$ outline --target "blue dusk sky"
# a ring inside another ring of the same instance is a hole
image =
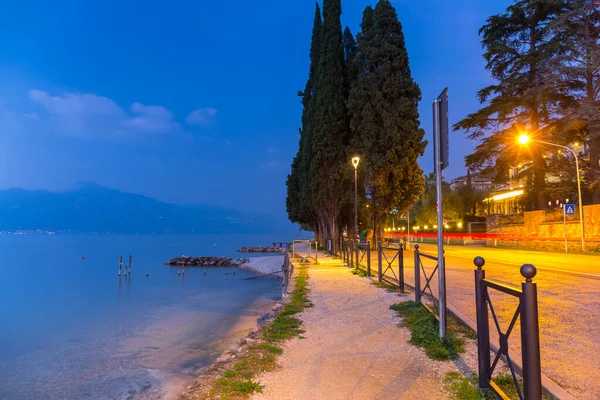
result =
[[[2,1],[0,11],[0,189],[12,187],[57,190],[66,189],[78,181],[90,180],[125,191],[143,194],[166,202],[214,204],[246,211],[259,211],[285,215],[285,180],[298,145],[301,107],[297,92],[304,87],[308,71],[308,57],[315,2],[309,0],[217,1],[31,1]],[[450,89],[450,123],[477,109],[476,91],[491,82],[485,68],[477,32],[488,16],[504,11],[510,0],[393,0],[404,28],[413,76],[422,88],[421,123],[431,140],[431,102],[446,86]],[[460,132],[452,132],[450,146],[451,155],[447,178],[464,174],[464,157],[475,146]],[[342,22],[356,32],[368,0],[344,0]],[[432,153],[430,145],[420,163],[425,171],[431,171]]]

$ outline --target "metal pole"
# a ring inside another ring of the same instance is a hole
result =
[[[488,309],[485,296],[486,290],[485,281],[485,272],[482,268],[486,261],[481,257],[475,257],[474,264],[478,267],[475,271],[476,309],[477,331],[478,357],[479,389],[490,388],[488,372],[490,367],[490,351],[489,328]]]
[[[415,243],[414,249],[415,247],[414,256],[414,267],[415,273],[414,271],[415,279],[415,302],[420,302],[421,294],[420,295],[421,290],[420,283],[420,266],[419,245]]]
[[[403,249],[403,245],[401,242],[399,245],[398,255],[399,269],[399,287],[401,292],[404,293],[404,268]]]
[[[563,206],[563,223],[565,250],[565,252],[568,252],[567,234],[566,227],[566,202]]]
[[[581,186],[579,168],[578,157],[576,153],[572,151],[575,157],[577,173],[577,180],[578,194],[579,206],[580,222],[581,236],[581,240],[582,252],[585,251],[584,227],[583,210],[583,204],[582,206],[583,201],[581,193]]]
[[[371,243],[367,242],[366,250],[367,264],[367,273],[370,278],[371,276],[371,255],[370,244]]]
[[[382,249],[381,242],[378,242],[378,281],[381,282],[382,280]]]
[[[522,283],[521,317],[523,368],[523,393],[526,400],[542,399],[541,367],[540,354],[539,328],[537,299],[537,290],[536,283],[531,282],[536,273],[536,268],[532,265],[526,264],[521,267],[521,275],[526,278],[526,282]]]
[[[356,238],[354,242],[355,244],[355,252],[356,262],[355,267],[358,268],[360,267],[359,262],[359,243],[357,239]]]
[[[408,241],[407,245],[410,246],[410,210],[408,211],[407,220],[407,233]]]
[[[437,227],[438,265],[438,280],[439,322],[439,334],[442,339],[446,337],[446,286],[443,243],[443,204],[442,181],[442,168],[440,130],[439,125],[440,118],[438,105],[439,100],[434,101],[434,134],[435,164],[437,204]]]
[[[583,201],[581,193],[581,187],[579,167],[578,157],[576,152],[567,146],[560,145],[539,140],[531,139],[533,141],[539,143],[557,147],[570,151],[573,155],[575,159],[576,165],[576,173],[578,193],[579,205],[580,222],[581,236],[581,241],[582,251],[585,251],[584,225],[583,214]]]
[[[357,213],[358,215],[357,208],[357,167],[355,167],[355,189],[354,208],[354,220],[355,230],[354,228],[355,234],[355,240],[357,236],[358,238],[358,230]]]

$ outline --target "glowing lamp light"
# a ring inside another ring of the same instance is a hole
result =
[[[404,227],[402,227],[402,231],[405,231],[407,229]]]
[[[426,225],[425,224],[424,229],[428,229],[428,225]]]
[[[444,225],[445,229],[449,229],[449,225],[445,224],[447,225]]]
[[[492,200],[497,201],[506,199],[516,197],[523,195],[524,191],[522,190],[515,190],[513,191],[498,195],[492,197]]]
[[[351,161],[352,161],[352,164],[356,170],[357,166],[358,167],[360,161],[360,157],[356,156],[354,157],[353,157]]]
[[[437,229],[437,225],[433,225],[433,229]]]
[[[463,227],[463,223],[462,222],[458,222],[457,225],[458,228],[462,228]]]
[[[531,140],[530,136],[526,134],[521,134],[518,138],[518,142],[522,145],[524,145],[528,144]]]

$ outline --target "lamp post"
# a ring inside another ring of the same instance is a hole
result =
[[[358,219],[357,202],[358,204],[357,197],[357,168],[359,164],[360,160],[360,157],[356,156],[352,158],[352,165],[354,166],[355,188],[354,209],[354,228],[355,240],[358,236]]]
[[[580,223],[581,237],[581,245],[582,251],[585,251],[584,227],[583,212],[583,206],[582,201],[580,177],[578,157],[575,151],[569,147],[553,143],[546,142],[531,138],[530,136],[525,134],[521,134],[518,138],[518,142],[523,145],[526,145],[530,142],[534,142],[551,146],[558,147],[562,149],[566,150],[572,153],[575,159],[576,167],[576,175],[578,192],[579,204]]]

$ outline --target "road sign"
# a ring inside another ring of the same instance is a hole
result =
[[[438,266],[438,287],[439,335],[443,340],[446,335],[446,329],[447,325],[446,316],[447,311],[446,300],[446,287],[445,264],[443,245],[443,205],[442,182],[442,170],[449,166],[448,123],[448,88],[445,88],[438,98],[433,101],[433,125],[434,147],[434,171],[436,178],[436,198],[437,220],[438,230],[437,228]]]
[[[435,162],[436,146],[440,145],[440,156],[441,170],[446,169],[449,165],[449,135],[448,112],[448,88],[445,88],[443,91],[433,103],[434,124],[433,129],[434,137],[434,164]],[[437,168],[434,168],[434,173],[437,173]]]
[[[575,204],[566,204],[565,207],[565,214],[568,215],[574,215],[575,213]]]

